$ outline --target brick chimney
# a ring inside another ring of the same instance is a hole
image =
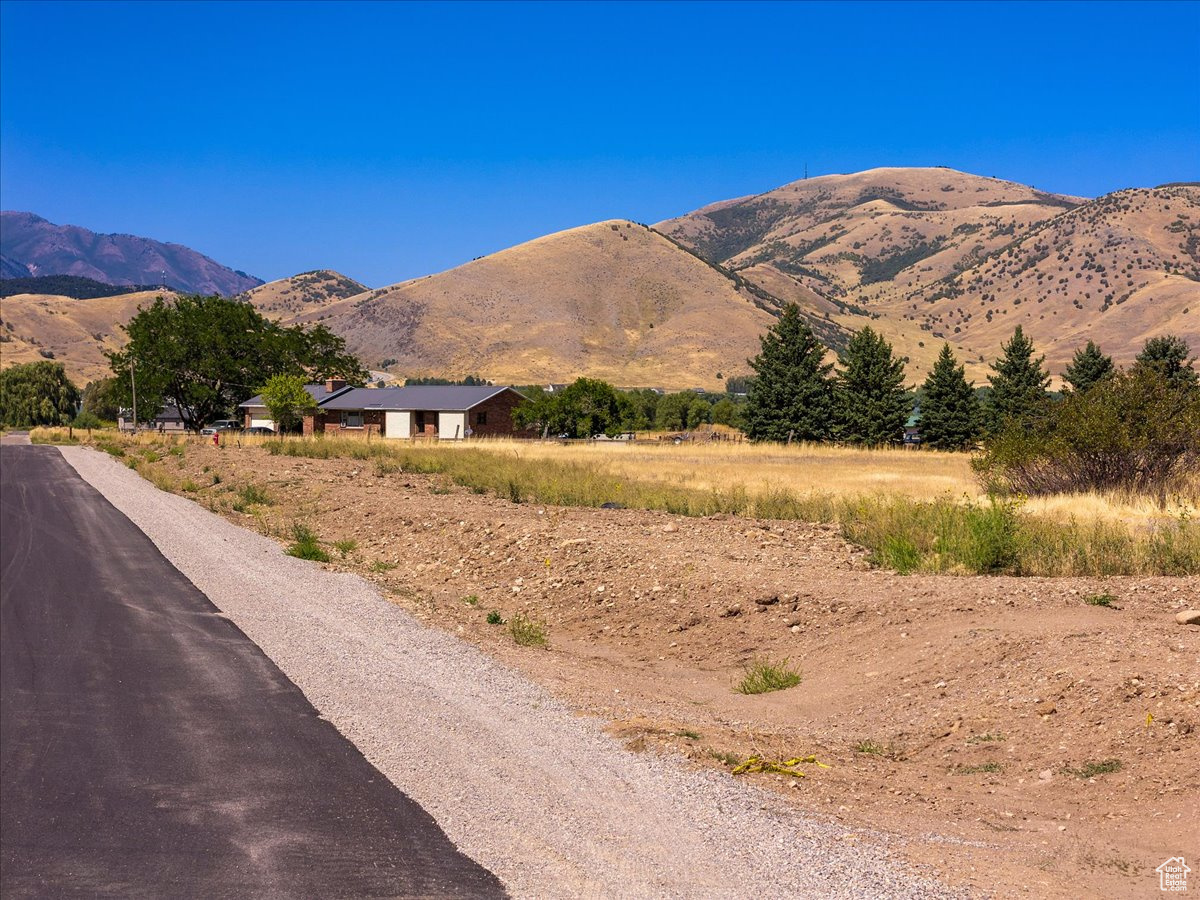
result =
[[[325,383],[326,392],[331,393],[340,390],[346,386],[346,381],[341,379],[329,378]]]

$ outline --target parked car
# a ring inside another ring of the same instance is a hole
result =
[[[247,435],[273,436],[277,433],[273,429],[263,426],[253,426],[246,429],[241,433]]]
[[[239,432],[243,431],[243,425],[237,420],[216,420],[200,430],[200,435],[212,435],[218,433],[235,432]]]

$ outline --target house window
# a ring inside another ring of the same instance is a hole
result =
[[[342,427],[347,428],[363,428],[363,416],[362,412],[343,412],[341,422]]]
[[[487,415],[486,411],[481,411],[476,413],[475,422],[476,425],[487,425]]]

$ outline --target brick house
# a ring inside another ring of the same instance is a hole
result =
[[[270,417],[270,413],[263,403],[262,394],[253,397],[238,406],[242,415],[244,428],[266,427],[277,431],[276,424]],[[340,379],[329,379],[322,384],[308,384],[303,387],[318,405],[323,401],[353,389]]]
[[[399,388],[355,388],[340,392],[320,402],[316,414],[304,419],[304,433],[345,433],[377,435],[393,439],[422,439],[459,440],[469,437],[523,435],[513,422],[513,411],[526,398],[509,386],[461,386],[419,385]]]

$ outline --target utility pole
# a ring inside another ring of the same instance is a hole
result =
[[[136,396],[136,385],[134,373],[134,361],[131,354],[130,361],[130,367],[131,387],[132,399],[133,433],[136,434],[138,427]]]

